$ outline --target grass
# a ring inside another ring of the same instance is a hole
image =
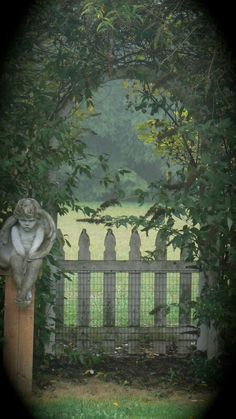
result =
[[[58,226],[71,244],[71,247],[67,246],[65,248],[65,255],[66,259],[75,260],[78,258],[78,240],[83,228],[85,228],[90,238],[90,243],[91,259],[96,260],[103,260],[104,245],[104,241],[107,230],[107,228],[100,224],[96,225],[83,222],[77,222],[76,220],[85,216],[80,212],[76,213],[76,212],[71,211],[67,214],[58,218]],[[114,227],[113,232],[116,238],[116,244],[117,260],[127,260],[129,253],[129,241],[131,233],[131,228],[121,226],[118,228]],[[106,214],[116,217],[123,215],[131,215],[135,216],[144,215],[149,206],[147,205],[139,206],[132,203],[127,203],[120,207],[112,207],[103,212]],[[154,250],[157,231],[151,231],[147,237],[145,232],[140,231],[141,245],[141,252],[143,257],[146,251]],[[173,260],[179,260],[179,251],[169,247],[167,250],[167,258]],[[85,205],[95,208],[97,207],[98,203],[92,202]],[[182,224],[179,219],[176,223],[180,228]]]
[[[140,418],[145,419],[199,419],[203,416],[204,408],[200,406],[186,404],[169,401],[158,402],[148,401],[144,402],[137,399],[125,400],[114,399],[108,402],[80,401],[77,399],[67,398],[59,401],[41,402],[32,406],[32,412],[35,419],[59,419],[103,419],[107,418],[112,419],[126,419],[131,418],[136,419]]]
[[[90,326],[95,327],[103,326],[103,273],[92,273],[90,279]],[[140,326],[154,326],[154,317],[149,314],[154,306],[154,273],[142,273],[141,278],[141,295],[140,302],[141,306],[140,315]],[[125,327],[128,325],[128,273],[116,273],[116,300],[115,310],[116,326]],[[64,304],[65,310],[65,316],[64,320],[66,325],[71,326],[76,325],[77,314],[78,310],[78,279],[76,275],[71,275],[71,281],[65,281],[65,300]],[[169,305],[169,311],[167,315],[167,325],[173,326],[178,324],[179,310],[178,304],[179,300],[179,274],[170,272],[167,276],[167,305]],[[198,274],[193,274],[192,285],[192,300],[196,299],[198,291]]]

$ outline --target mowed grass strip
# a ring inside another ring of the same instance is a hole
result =
[[[200,406],[167,401],[153,403],[149,401],[145,402],[137,399],[125,400],[115,400],[107,402],[81,401],[72,398],[68,398],[63,400],[57,401],[43,402],[33,405],[31,410],[35,419],[82,419],[103,419],[107,418],[112,419],[121,419],[126,418],[135,419],[139,418],[146,419],[201,419],[204,412],[204,407]]]

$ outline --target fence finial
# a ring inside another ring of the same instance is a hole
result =
[[[140,237],[138,231],[135,229],[133,229],[131,235],[129,244],[130,244],[129,260],[140,260],[141,258],[141,250],[140,252],[141,242]]]
[[[166,260],[167,258],[167,249],[166,242],[161,236],[161,231],[159,230],[156,237],[155,246],[155,255],[156,260]]]
[[[107,232],[104,243],[105,248],[104,253],[104,260],[116,260],[116,249],[115,251],[116,244],[116,240],[111,228],[110,227],[107,231]]]
[[[78,259],[83,260],[90,260],[90,252],[89,248],[90,244],[90,240],[88,235],[86,229],[83,229],[79,238],[79,246]]]

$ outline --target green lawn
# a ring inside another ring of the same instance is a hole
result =
[[[103,326],[103,273],[91,273],[90,284],[90,326],[95,327]],[[154,273],[142,273],[141,280],[141,312],[140,326],[154,326],[154,316],[150,316],[150,312],[154,306]],[[116,305],[115,310],[116,326],[127,327],[128,323],[128,273],[116,273]],[[71,326],[76,325],[78,305],[78,279],[76,275],[71,275],[71,281],[65,281],[65,300],[64,304],[65,310],[65,316],[64,320],[66,325]],[[173,326],[178,324],[179,307],[177,306],[179,299],[179,273],[169,273],[167,276],[167,303],[169,306],[169,311],[167,315],[167,325]],[[192,300],[196,299],[198,291],[198,274],[193,274],[192,285]]]
[[[148,401],[144,402],[137,399],[125,400],[116,400],[116,399],[105,402],[81,401],[72,398],[68,398],[63,400],[46,402],[34,404],[32,410],[35,419],[90,419],[121,419],[126,418],[139,419],[201,419],[205,409],[201,406],[165,401],[161,402],[157,401],[156,403]]]
[[[90,243],[91,259],[98,260],[103,259],[104,245],[104,241],[107,230],[107,228],[100,224],[96,225],[83,222],[77,222],[76,220],[80,218],[85,218],[82,212],[75,212],[71,211],[67,214],[59,217],[58,226],[71,244],[71,247],[67,246],[65,248],[66,259],[78,259],[78,240],[83,228],[85,227],[90,238]],[[129,253],[129,241],[131,233],[131,228],[121,227],[118,228],[114,227],[113,232],[116,238],[116,242],[117,260],[127,260]],[[116,217],[123,215],[131,215],[135,216],[144,215],[148,207],[147,205],[139,206],[132,203],[127,203],[120,207],[112,207],[106,210],[104,213]],[[155,241],[157,232],[151,231],[147,237],[146,233],[140,231],[141,245],[141,250],[143,257],[146,251],[154,250],[155,246]],[[168,259],[175,260],[179,260],[179,251],[168,247],[167,255]],[[98,204],[94,202],[86,204],[92,208],[96,208]],[[183,224],[178,219],[177,225],[181,226]]]

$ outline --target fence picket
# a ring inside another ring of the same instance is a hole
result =
[[[156,272],[154,282],[154,307],[153,311],[154,319],[154,325],[158,327],[166,326],[166,319],[167,297],[167,273],[163,272]],[[163,240],[159,231],[156,236],[155,247],[156,261],[162,261],[167,259],[167,252],[166,241]],[[166,353],[166,342],[158,341],[154,341],[154,350],[159,353],[164,354]]]
[[[104,326],[109,327],[115,326],[115,308],[116,286],[116,272],[104,272],[103,293],[103,322]],[[104,260],[116,260],[116,250],[115,252],[116,241],[115,237],[111,229],[108,229],[105,239],[104,246],[105,246],[104,255]]]
[[[56,315],[59,323],[63,324],[64,322],[64,279],[60,279],[60,280],[56,282],[56,303],[57,311]],[[64,238],[62,232],[58,228],[57,232],[57,236],[59,244],[60,255],[61,259],[65,260],[65,252],[63,247],[64,243]],[[60,301],[60,304],[57,303]]]
[[[166,323],[166,315],[167,293],[167,273],[155,273],[154,297],[154,324],[158,326],[164,326]],[[166,242],[161,237],[159,231],[156,238],[155,245],[156,261],[162,261],[167,259],[167,253]]]
[[[45,347],[45,353],[53,354],[55,349],[54,346],[58,344],[57,340],[58,332],[64,323],[64,294],[65,290],[64,283],[64,277],[61,277],[60,280],[57,280],[52,291],[55,296],[55,306],[51,307],[47,303],[46,312],[46,318],[51,320],[46,322],[50,329],[55,331],[52,333],[51,331],[49,342]],[[57,238],[59,246],[59,252],[61,260],[65,261],[64,241],[63,232],[59,229],[57,229]],[[53,324],[53,318],[56,319],[54,326]]]
[[[79,244],[78,259],[81,260],[90,260],[91,258],[89,247],[90,247],[90,240],[88,235],[86,229],[83,229],[79,238]]]
[[[78,285],[78,325],[80,326],[89,327],[90,317],[90,272],[80,272],[78,280],[79,280]],[[90,260],[90,252],[89,248],[90,244],[90,240],[85,228],[83,229],[80,236],[79,241],[79,249],[78,256],[79,260]],[[84,338],[83,343],[83,347],[87,346],[86,345],[86,341]]]
[[[190,324],[191,322],[191,308],[190,304],[191,300],[192,278],[192,274],[190,273],[182,272],[180,273],[179,296],[179,324],[181,325],[186,324]],[[187,247],[185,247],[181,249],[180,258],[182,261],[186,260],[188,256],[188,252]]]
[[[128,285],[128,323],[129,327],[135,328],[140,326],[140,312],[141,282],[141,272],[129,272]],[[141,251],[140,253],[141,242],[140,237],[137,231],[133,229],[130,239],[130,245],[129,260],[136,261],[141,260]],[[137,353],[139,350],[139,344],[138,340],[132,340],[127,344],[129,345],[128,349],[129,353]]]
[[[197,342],[197,350],[201,351],[203,352],[208,351],[208,339],[209,329],[207,325],[203,323],[200,326],[200,331]],[[206,283],[206,278],[203,272],[200,272],[199,279],[199,295],[201,296],[202,293],[204,289],[204,287]]]

